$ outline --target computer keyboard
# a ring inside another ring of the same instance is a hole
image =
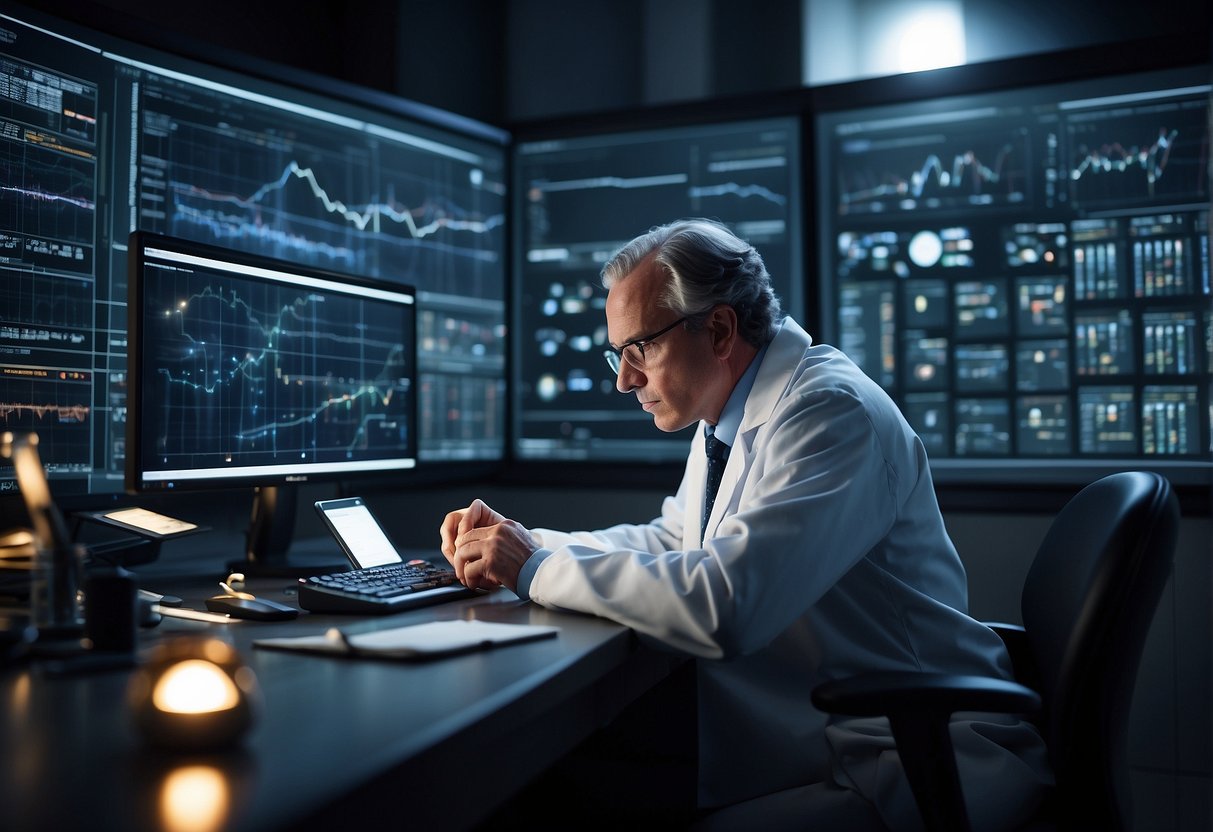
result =
[[[452,569],[433,565],[427,561],[414,560],[409,562],[309,577],[299,579],[298,601],[301,608],[318,613],[390,614],[471,595],[473,591],[459,583]]]

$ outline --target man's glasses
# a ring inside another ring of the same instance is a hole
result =
[[[608,344],[603,354],[609,366],[614,374],[618,375],[624,359],[635,369],[643,371],[645,367],[645,348],[657,338],[688,320],[692,316],[685,316],[656,332],[643,337],[631,340],[616,348]]]

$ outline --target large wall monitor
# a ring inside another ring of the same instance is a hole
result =
[[[517,210],[514,297],[517,305],[512,376],[513,448],[519,460],[590,460],[602,462],[664,462],[685,458],[687,435],[661,433],[631,396],[621,395],[601,355],[606,342],[605,295],[598,276],[606,260],[627,241],[652,227],[685,217],[709,217],[722,221],[761,252],[785,308],[794,315],[802,312],[799,128],[795,118],[724,122],[658,130],[521,141],[516,145],[515,204]]]
[[[926,445],[939,480],[1081,482],[1113,467],[1142,466],[1164,469],[1179,481],[1208,481],[1213,357],[1209,237],[1209,68],[1195,68],[822,113],[816,120],[820,283],[824,333],[891,393]]]
[[[247,74],[198,63],[27,12],[0,12],[0,151],[0,404],[8,429],[38,431],[44,464],[58,493],[105,493],[122,489],[126,406],[126,241],[137,230],[185,238],[315,267],[416,286],[418,303],[419,461],[500,460],[505,448],[505,133],[464,120],[435,118],[386,96],[321,94]],[[12,477],[0,472],[0,488],[13,488]]]

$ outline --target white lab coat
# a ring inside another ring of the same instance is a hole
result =
[[[966,575],[941,519],[923,447],[887,395],[840,351],[818,345],[794,322],[786,318],[768,350],[748,398],[702,545],[699,530],[706,469],[702,432],[696,432],[678,493],[664,500],[661,516],[648,523],[573,534],[538,529],[542,559],[527,589],[532,600],[543,605],[595,614],[619,621],[659,644],[698,657],[700,806],[722,806],[806,783],[832,780],[864,793],[894,828],[917,816],[885,720],[835,720],[811,707],[809,692],[821,681],[867,670],[902,669],[1010,676],[1009,662],[997,634],[967,616]],[[952,729],[967,790],[974,829],[998,829],[1032,806],[1049,777],[1042,742],[1031,726],[959,719]]]

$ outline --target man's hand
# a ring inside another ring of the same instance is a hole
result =
[[[516,589],[518,576],[523,564],[538,547],[538,543],[525,527],[493,510],[478,499],[465,509],[451,512],[445,518],[440,530],[442,552],[454,568],[458,579],[467,586],[476,589],[489,589],[503,585],[512,590]]]
[[[474,528],[493,525],[501,522],[507,518],[488,507],[481,499],[476,499],[465,509],[453,511],[447,514],[440,528],[441,544],[441,551],[450,563],[454,565],[457,538],[462,534]]]

